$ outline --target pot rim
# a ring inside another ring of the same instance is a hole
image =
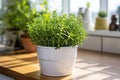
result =
[[[78,46],[79,45],[73,46],[64,46],[59,48],[48,46],[42,46],[38,45],[35,47],[40,48],[54,48],[58,49],[63,48],[71,48],[69,47],[77,48]]]

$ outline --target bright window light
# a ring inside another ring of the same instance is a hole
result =
[[[2,9],[2,0],[0,0],[0,9]]]
[[[48,7],[50,11],[52,11],[56,10],[61,13],[62,11],[62,0],[48,0]]]
[[[120,1],[118,0],[108,0],[108,15],[109,21],[111,21],[111,17],[114,13],[117,17],[118,19],[118,14],[117,10],[118,12],[118,7],[120,7]],[[120,14],[120,13],[119,12],[119,14]],[[118,21],[117,20],[117,22],[118,22]]]
[[[36,8],[37,11],[41,11],[40,7],[40,3],[43,1],[40,0],[30,0],[31,2],[31,6],[32,8]]]
[[[78,13],[78,9],[81,7],[86,8],[86,3],[89,2],[90,2],[90,9],[92,14],[93,22],[94,22],[97,15],[100,9],[100,0],[71,0],[70,3],[70,9],[71,13],[73,13],[77,14]]]

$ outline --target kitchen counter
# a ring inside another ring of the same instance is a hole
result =
[[[101,30],[97,30],[95,31],[88,31],[88,37],[82,46],[81,44],[80,47],[81,48],[91,50],[103,52],[116,53],[120,54],[120,32],[118,31],[109,31]]]

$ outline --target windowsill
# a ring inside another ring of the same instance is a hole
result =
[[[118,31],[113,31],[101,30],[96,30],[94,31],[88,31],[88,34],[91,35],[101,36],[114,37],[120,37],[120,32]]]

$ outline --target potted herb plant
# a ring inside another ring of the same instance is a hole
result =
[[[30,0],[10,0],[8,1],[9,5],[8,3],[8,8],[4,18],[4,21],[7,26],[7,29],[13,32],[13,30],[17,30],[22,31],[22,34],[18,33],[20,34],[17,36],[21,35],[20,39],[22,40],[18,40],[23,44],[24,49],[28,52],[35,52],[36,50],[36,48],[34,44],[32,44],[32,43],[27,32],[27,28],[26,23],[32,21],[34,17],[36,17],[39,13],[35,10],[37,9],[31,8],[30,4],[31,6],[31,4]]]
[[[37,50],[38,58],[40,62],[39,62],[41,70],[41,73],[45,75],[52,76],[63,76],[71,74],[75,58],[77,54],[77,46],[78,44],[82,44],[86,37],[86,32],[83,27],[83,23],[81,19],[81,17],[78,17],[72,14],[68,15],[64,14],[63,15],[59,15],[55,12],[51,13],[48,13],[41,15],[33,20],[33,22],[29,23],[28,24],[28,32],[30,36],[32,41],[37,45]]]
[[[98,13],[98,17],[96,19],[95,26],[95,30],[108,30],[108,23],[106,18],[107,16],[107,12],[105,11],[101,11]]]
[[[31,5],[30,0],[21,0],[23,1],[19,1],[17,4],[17,6],[18,4],[17,9],[19,13],[19,17],[18,15],[19,19],[19,22],[18,20],[20,27],[19,26],[20,30],[21,30],[25,33],[21,35],[22,42],[24,47],[27,52],[35,52],[36,50],[35,44],[32,43],[30,37],[29,39],[29,34],[28,33],[26,24],[27,22],[31,22],[33,19],[39,15],[44,13],[46,11],[39,11],[37,12],[35,8],[32,9],[30,5],[30,3]],[[41,5],[45,4],[46,6],[47,4],[46,0],[43,0],[43,4],[42,2]],[[47,9],[46,7],[45,9]]]

